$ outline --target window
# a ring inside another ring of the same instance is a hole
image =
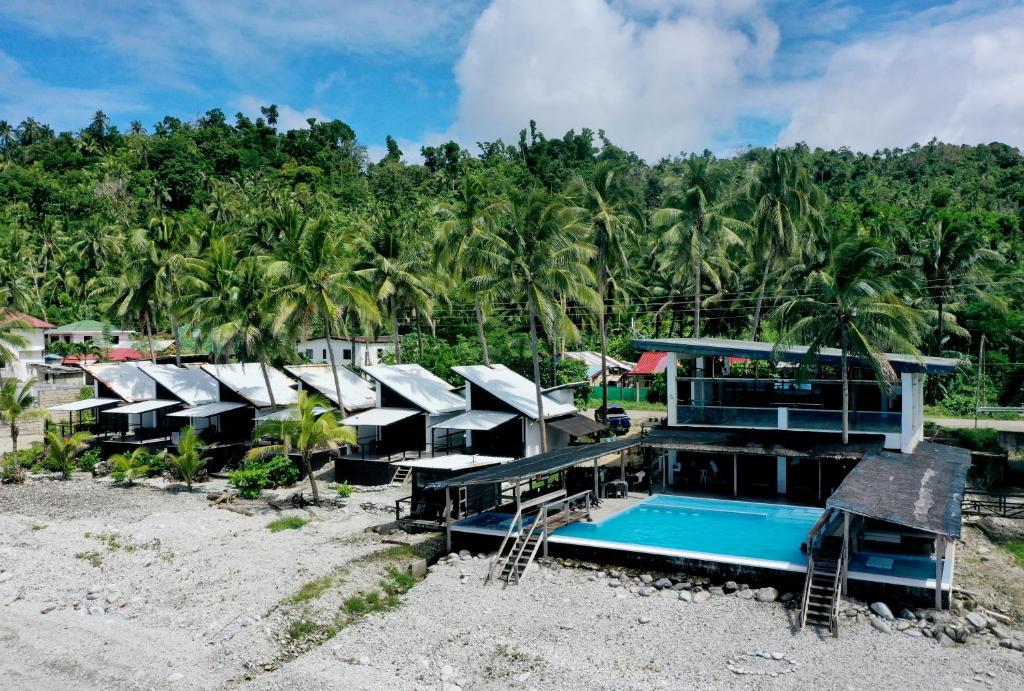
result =
[[[118,335],[112,335],[111,338],[111,343],[115,345],[116,345],[120,343],[120,336]]]
[[[84,336],[83,341],[83,343],[91,343],[93,339],[92,336]]]
[[[382,357],[383,353],[383,348],[377,348],[376,351],[376,356],[378,359]]]
[[[321,359],[326,360],[328,356],[327,355],[327,350],[325,349],[322,350],[322,355]]]
[[[313,349],[309,348],[305,349],[304,353],[306,358],[312,361],[314,352]]]
[[[351,349],[347,348],[343,350],[343,360],[351,360],[352,358],[352,353]]]

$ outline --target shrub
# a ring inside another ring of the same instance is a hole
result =
[[[145,477],[159,477],[169,470],[167,459],[163,454],[158,454],[147,451],[145,451],[145,460],[146,468]]]
[[[14,454],[7,454],[0,463],[0,481],[4,484],[20,484],[25,482],[27,475],[25,470],[20,464]]]
[[[258,498],[262,490],[269,486],[269,477],[265,467],[258,464],[247,464],[229,474],[229,483],[235,487],[243,498],[252,499]]]
[[[339,484],[338,484],[336,488],[339,496],[342,498],[347,498],[351,496],[354,490],[347,480]]]
[[[298,479],[299,475],[299,471],[294,462],[286,456],[282,455],[277,455],[265,461],[256,461],[249,465],[259,464],[266,469],[268,476],[269,486],[274,488],[292,486]]]
[[[81,471],[92,472],[96,464],[100,462],[101,458],[101,453],[99,448],[92,448],[82,453],[77,460],[77,469]]]
[[[180,478],[186,482],[187,487],[191,490],[193,482],[204,474],[206,461],[203,455],[205,448],[192,427],[185,427],[178,441],[176,454],[166,454],[166,458],[174,468]]]
[[[109,461],[111,465],[111,478],[118,483],[126,481],[130,487],[136,478],[147,474],[149,469],[147,463],[154,455],[142,448],[137,448],[130,454],[117,454],[110,457]]]

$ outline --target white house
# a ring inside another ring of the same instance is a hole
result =
[[[361,336],[347,338],[332,338],[331,341],[337,365],[354,365],[359,367],[380,365],[384,354],[394,354],[394,340],[386,336],[368,340]],[[311,363],[320,364],[330,363],[330,354],[328,350],[328,338],[316,338],[302,341],[297,346],[298,353],[305,356]]]
[[[44,366],[45,339],[44,335],[47,329],[53,328],[52,324],[38,318],[8,310],[0,310],[0,323],[7,324],[20,321],[21,326],[11,329],[12,333],[22,338],[25,342],[22,346],[4,342],[4,347],[15,355],[13,363],[0,368],[0,373],[3,377],[14,378],[24,381],[34,376],[35,368]]]
[[[136,338],[136,332],[129,330],[112,326],[96,320],[81,320],[58,327],[50,326],[45,335],[47,345],[57,342],[74,343],[88,343],[95,342],[99,343],[104,341],[104,329],[109,327],[109,341],[106,345],[112,348],[131,348]]]

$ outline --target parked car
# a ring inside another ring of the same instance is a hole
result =
[[[606,413],[603,405],[595,411],[595,420],[608,426],[611,431],[616,434],[625,434],[629,432],[631,425],[631,420],[629,416],[621,405],[609,405]]]

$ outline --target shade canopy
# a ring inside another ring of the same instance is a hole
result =
[[[55,412],[69,412],[89,410],[108,405],[120,403],[119,399],[107,398],[91,398],[53,406],[47,409]]]
[[[458,472],[507,463],[512,461],[512,457],[502,457],[460,454],[447,455],[401,462],[396,465],[413,469]]]
[[[201,367],[226,387],[249,402],[256,407],[261,408],[273,405],[290,405],[298,401],[297,391],[293,388],[293,381],[274,367],[266,366],[266,377],[264,377],[263,367],[258,363],[236,363],[234,364],[205,364]],[[269,377],[274,400],[271,401],[266,382]]]
[[[142,414],[170,407],[181,405],[181,402],[176,400],[158,400],[143,401],[126,405],[109,410],[101,411],[106,414]]]
[[[605,431],[607,426],[577,412],[565,417],[547,420],[547,425],[563,431],[575,437],[580,437]]]
[[[193,419],[200,419],[213,417],[229,411],[247,407],[246,404],[231,402],[214,402],[193,407],[182,410],[169,413],[166,417],[177,417]]]
[[[340,401],[331,364],[312,364],[309,365],[286,366],[285,370],[302,381],[304,388],[309,388],[346,410],[357,410],[372,407],[375,403],[375,391],[373,385],[350,370],[341,366],[336,368],[341,391]]]
[[[143,363],[138,366],[142,371],[177,398],[181,399],[186,405],[196,406],[217,401],[219,397],[219,384],[217,380],[199,367],[180,367],[170,364],[159,364]]]
[[[105,363],[85,365],[80,365],[88,374],[103,384],[124,401],[130,403],[156,399],[156,382],[141,370],[138,363],[125,363]]]
[[[421,413],[421,410],[402,408],[373,408],[348,417],[342,420],[342,424],[350,426],[367,426],[384,427]]]
[[[514,413],[484,410],[471,410],[439,423],[432,426],[436,428],[472,431],[485,431],[493,429],[520,416]]]
[[[432,415],[454,412],[465,408],[465,399],[452,391],[453,387],[418,364],[405,364],[401,365],[386,365],[368,366],[364,368],[365,372],[411,404]]]
[[[477,387],[533,420],[537,420],[539,416],[538,412],[535,383],[503,365],[488,365],[458,366],[451,369]],[[562,403],[549,396],[543,395],[544,419],[566,415],[576,411],[575,406],[570,403]]]

